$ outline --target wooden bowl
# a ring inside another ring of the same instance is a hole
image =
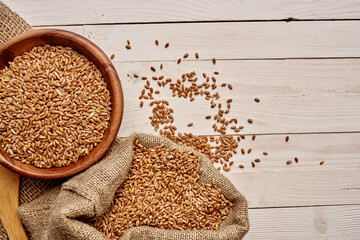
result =
[[[112,145],[116,137],[122,120],[123,110],[123,93],[118,75],[110,60],[102,50],[89,40],[77,34],[68,31],[53,29],[43,29],[39,30],[33,30],[15,37],[0,47],[0,69],[2,69],[17,56],[22,55],[24,52],[29,51],[35,46],[54,45],[68,46],[85,56],[96,65],[103,75],[110,93],[112,107],[109,125],[102,140],[87,156],[83,157],[76,162],[64,167],[56,168],[38,168],[30,164],[25,164],[11,158],[0,148],[0,163],[7,168],[24,176],[48,179],[62,178],[71,176],[83,171],[101,159]]]

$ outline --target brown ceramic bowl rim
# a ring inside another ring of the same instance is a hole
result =
[[[102,140],[94,149],[90,151],[89,155],[81,158],[77,162],[64,167],[56,168],[38,168],[30,164],[21,163],[20,161],[12,159],[6,154],[0,146],[0,163],[7,168],[24,176],[46,179],[53,179],[69,177],[81,172],[100,160],[107,152],[115,140],[122,120],[124,99],[119,77],[113,65],[110,60],[102,50],[89,40],[75,33],[68,31],[56,29],[41,29],[28,31],[11,39],[0,47],[0,69],[8,65],[8,62],[13,60],[14,57],[20,55],[36,46],[51,45],[59,45],[72,48],[85,56],[98,67],[107,83],[111,96],[112,109],[108,128],[106,131]]]

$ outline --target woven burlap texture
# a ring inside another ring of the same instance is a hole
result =
[[[20,16],[12,11],[4,4],[0,1],[0,45],[4,44],[6,41],[15,36],[25,32],[31,30],[31,29],[30,25],[25,22]]]
[[[32,202],[20,206],[18,212],[22,220],[34,239],[50,240],[65,239],[77,239],[84,240],[93,239],[104,240],[108,239],[105,235],[86,223],[86,221],[102,216],[110,206],[116,190],[127,177],[133,158],[133,149],[135,140],[146,147],[152,147],[162,144],[169,149],[175,147],[188,150],[194,150],[178,145],[166,138],[143,134],[134,134],[122,141],[116,141],[104,158],[98,163],[82,173],[72,178],[58,187],[53,188]],[[233,203],[233,205],[227,218],[222,222],[218,231],[202,230],[181,231],[175,230],[166,230],[145,226],[134,227],[127,230],[120,239],[129,240],[153,239],[170,240],[240,240],[249,229],[249,225],[246,199],[240,194],[229,180],[217,171],[208,158],[197,152],[201,158],[200,165],[203,171],[199,179],[200,183],[211,183],[214,178],[218,186],[222,189],[224,196]]]
[[[1,218],[0,220],[0,240],[7,240],[9,239],[7,235],[6,231],[1,221]]]

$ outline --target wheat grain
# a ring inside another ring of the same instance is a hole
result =
[[[0,120],[7,127],[0,131],[0,138],[2,146],[11,157],[24,163],[31,164],[39,168],[62,167],[78,161],[82,157],[88,154],[102,139],[109,123],[111,108],[110,94],[102,75],[95,65],[84,56],[68,47],[44,45],[46,46],[36,47],[30,51],[18,56],[6,67],[0,71]]]
[[[119,239],[128,228],[135,226],[142,226],[146,225],[163,229],[192,230],[190,229],[214,230],[218,230],[220,223],[225,220],[230,210],[232,203],[225,198],[220,189],[216,186],[214,182],[207,184],[197,182],[201,174],[200,163],[200,157],[198,157],[191,151],[189,152],[174,148],[170,150],[166,149],[162,145],[151,148],[145,148],[136,141],[135,144],[133,162],[127,180],[120,186],[116,192],[115,197],[110,207],[102,216],[90,224],[103,232],[111,239]],[[230,168],[224,166],[224,171],[228,171]]]

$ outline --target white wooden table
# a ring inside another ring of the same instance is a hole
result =
[[[200,73],[205,72],[219,71],[218,81],[232,83],[234,90],[220,93],[234,99],[231,114],[245,124],[248,117],[254,118],[254,125],[247,125],[242,132],[248,135],[257,134],[256,142],[249,139],[240,142],[240,147],[253,148],[251,155],[235,155],[234,160],[236,165],[245,164],[245,169],[234,168],[225,174],[248,199],[251,228],[245,239],[360,239],[360,1],[352,0],[335,1],[317,0],[307,1],[293,0],[289,1],[273,0],[265,1],[243,0],[228,0],[224,1],[206,0],[190,1],[140,0],[124,1],[115,0],[99,1],[86,1],[4,0],[5,4],[17,12],[35,28],[51,27],[74,31],[92,40],[109,55],[115,54],[114,63],[121,79],[125,97],[125,112],[119,135],[124,137],[135,131],[155,133],[148,119],[151,110],[148,106],[140,109],[138,97],[143,85],[142,81],[132,77],[134,73],[151,76],[149,67],[155,64],[164,64],[164,72],[175,79],[184,72],[195,70]],[[191,119],[196,125],[191,129],[194,134],[213,135],[211,123],[203,118],[210,111],[204,100],[192,105],[187,101],[162,95],[169,98],[171,106],[175,111],[175,124],[182,133],[188,131],[186,125]],[[254,157],[261,157],[264,150],[270,153],[255,169],[249,166]],[[187,52],[192,53],[191,58],[177,66],[176,60]],[[169,42],[171,46],[166,50],[153,45],[156,38],[162,43]],[[299,163],[286,166],[285,161],[299,157]],[[132,50],[124,49],[128,38],[131,42]],[[200,59],[196,61],[192,55],[199,51]],[[214,67],[210,61],[214,56],[218,61]],[[258,96],[262,101],[257,104],[252,100]],[[290,142],[284,143],[284,137],[290,135]],[[299,21],[284,21],[292,17]],[[325,165],[318,165],[324,159]]]

